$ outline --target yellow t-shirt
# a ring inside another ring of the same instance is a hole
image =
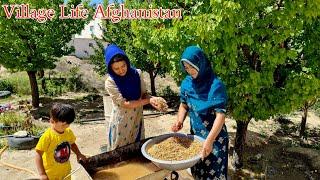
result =
[[[76,138],[70,128],[67,128],[61,135],[49,127],[40,138],[38,143],[36,149],[44,152],[42,156],[44,168],[47,175],[50,180],[62,179],[66,176],[71,172],[71,165],[69,159],[71,152],[71,145],[75,142]]]

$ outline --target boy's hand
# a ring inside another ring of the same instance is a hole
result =
[[[213,142],[210,141],[206,139],[203,144],[202,153],[201,151],[202,160],[203,160],[208,156],[209,156],[213,149]]]
[[[39,179],[42,180],[49,180],[49,179],[46,174],[41,174],[43,175],[38,175],[40,176]]]
[[[182,122],[178,120],[172,125],[171,130],[174,132],[176,132],[182,129],[183,127],[183,122]]]
[[[84,157],[84,155],[80,153],[81,154],[77,155],[77,160],[78,162],[83,161],[81,162],[86,162],[87,159],[85,155]]]

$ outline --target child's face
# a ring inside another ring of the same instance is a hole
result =
[[[125,76],[127,72],[127,65],[125,61],[124,60],[122,61],[115,62],[111,64],[111,67],[114,73],[119,76]]]
[[[197,69],[196,69],[190,65],[186,62],[183,62],[184,67],[187,73],[194,79],[198,76],[198,72]]]
[[[51,119],[50,118],[50,122],[51,124],[53,129],[59,133],[63,133],[67,127],[68,128],[70,125],[71,124],[67,124],[66,122],[57,121],[54,121]]]

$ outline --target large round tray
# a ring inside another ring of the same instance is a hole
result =
[[[151,146],[160,142],[167,138],[174,136],[187,137],[191,139],[196,139],[200,141],[202,144],[204,141],[204,139],[198,136],[194,135],[187,135],[179,133],[169,133],[171,134],[167,134],[159,136],[158,136],[145,142],[141,148],[141,153],[142,151],[143,156],[151,161],[156,165],[161,168],[173,171],[181,170],[189,168],[193,166],[200,160],[201,156],[200,154],[199,154],[194,157],[190,159],[178,161],[168,161],[156,159],[150,156],[147,152],[147,151]]]

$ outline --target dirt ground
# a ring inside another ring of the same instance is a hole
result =
[[[247,140],[247,145],[245,155],[245,167],[241,172],[235,173],[231,164],[232,156],[230,156],[229,171],[231,179],[313,179],[317,179],[319,174],[313,169],[308,166],[308,163],[295,157],[292,157],[284,151],[284,143],[274,140],[270,137],[283,138],[275,133],[280,129],[280,123],[271,119],[267,121],[250,122]],[[88,156],[92,156],[101,153],[100,148],[106,141],[106,129],[104,121],[95,121],[84,124],[74,123],[71,126],[77,138],[76,142],[83,153]],[[22,168],[28,169],[36,173],[36,167],[34,161],[34,150],[12,150],[8,149],[2,154],[1,161]],[[176,117],[175,115],[165,115],[153,118],[145,117],[146,137],[155,136],[170,132],[170,127]],[[20,170],[15,169],[2,165],[0,169],[0,179],[7,180],[27,179],[35,176],[30,173]],[[230,137],[230,149],[232,149],[235,135],[235,121],[227,118],[226,122]],[[311,112],[308,121],[308,128],[312,129],[320,126],[320,119]],[[81,168],[72,175],[73,179],[86,179],[86,172]],[[73,153],[71,157],[72,169],[77,170],[79,166],[76,161],[75,155]],[[299,122],[300,113],[297,113],[290,118],[290,122],[294,124]],[[188,133],[189,129],[188,120],[184,125],[183,133]],[[149,114],[151,111],[145,111],[145,114]]]
[[[264,121],[256,121],[252,120],[249,124],[244,155],[244,168],[240,171],[235,171],[231,163],[233,159],[232,154],[233,147],[236,129],[236,121],[229,118],[226,119],[226,124],[228,129],[230,141],[229,148],[229,175],[230,179],[267,179],[282,180],[292,179],[297,180],[310,179],[320,179],[320,165],[317,164],[320,160],[319,150],[309,148],[299,149],[300,141],[298,135],[298,130],[301,119],[301,112],[296,112],[279,118],[271,119]],[[48,117],[48,109],[54,101],[65,102],[73,105],[76,109],[79,120],[88,120],[96,118],[103,118],[103,106],[102,97],[95,95],[88,95],[88,93],[78,93],[76,98],[73,93],[68,93],[63,96],[54,99],[46,98],[41,99],[42,106],[38,110],[33,112],[35,119],[45,121],[43,123],[49,125],[46,121]],[[71,126],[77,138],[76,142],[84,155],[91,156],[101,153],[100,147],[104,145],[106,141],[106,125],[104,120],[92,121],[84,123],[75,122]],[[24,168],[29,170],[37,174],[34,158],[34,150],[14,150],[8,149],[1,155],[1,162],[8,163],[17,167],[21,170],[19,170],[6,166],[0,163],[0,180],[11,180],[28,179],[36,176],[32,173],[20,169]],[[154,116],[145,116],[145,133],[147,137],[155,136],[171,132],[170,128],[176,117],[175,113],[152,117]],[[313,112],[310,112],[307,121],[307,126],[309,135],[308,139],[303,141],[304,146],[316,147],[320,148],[320,117]],[[87,70],[93,68],[89,65],[71,57],[66,57],[74,65],[79,66],[85,80],[89,84],[94,84],[96,89],[100,92],[103,91],[103,77],[100,77],[92,71]],[[72,153],[71,158],[72,169],[77,171],[72,175],[73,179],[78,179],[83,180],[87,179],[86,173],[79,165],[76,161],[76,157]],[[157,78],[156,85],[157,89],[165,87],[160,85],[170,85],[174,91],[178,90],[176,84],[172,80]],[[60,72],[67,71],[69,63],[63,62],[55,69]],[[182,133],[189,133],[189,123],[187,118]],[[152,113],[150,110],[145,110],[144,115]],[[147,74],[144,74],[147,84],[149,83]]]

